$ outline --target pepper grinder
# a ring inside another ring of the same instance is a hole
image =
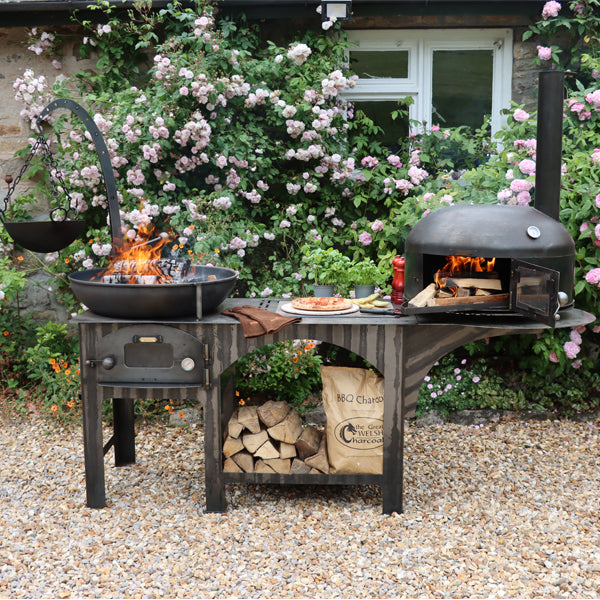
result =
[[[399,255],[398,255],[392,260],[393,272],[392,290],[391,297],[391,301],[394,306],[394,312],[400,312],[403,300],[405,281],[405,258]]]

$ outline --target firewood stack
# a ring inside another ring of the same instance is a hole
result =
[[[431,283],[409,301],[409,306],[421,308],[439,306],[449,306],[462,304],[499,303],[508,302],[509,296],[502,288],[502,282],[498,274],[493,272],[480,276],[473,276],[473,274],[444,276],[439,276],[436,283]]]
[[[329,473],[329,464],[326,445],[326,435],[314,426],[303,427],[301,418],[291,405],[286,402],[269,401],[259,406],[243,406],[234,412],[228,423],[223,448],[225,472],[270,473],[291,474],[316,473]]]

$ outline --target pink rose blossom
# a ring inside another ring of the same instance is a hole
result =
[[[546,61],[551,59],[551,51],[552,51],[551,47],[546,47],[539,45],[537,46],[538,56],[541,60]]]
[[[543,8],[542,12],[542,16],[544,20],[548,19],[550,17],[556,17],[561,9],[561,4],[553,0],[546,2]]]
[[[536,166],[535,160],[528,159],[524,159],[518,165],[520,170],[524,175],[529,176],[535,174]]]
[[[515,179],[510,183],[510,188],[513,192],[518,193],[525,191],[529,191],[533,187],[532,183],[526,180],[522,179]]]
[[[529,119],[530,115],[525,111],[519,108],[514,111],[513,116],[514,119],[519,122],[523,122]]]
[[[559,361],[557,354],[554,352],[548,356],[549,361],[554,363],[558,363]]]
[[[594,268],[587,272],[585,278],[587,283],[593,284],[596,285],[600,283],[600,268]]]
[[[372,223],[371,227],[372,231],[376,232],[382,230],[384,227],[384,223],[380,220],[376,220]]]
[[[367,246],[372,243],[373,239],[371,234],[367,232],[363,232],[358,236],[358,240],[363,246]]]
[[[575,343],[571,341],[569,341],[564,344],[563,348],[565,352],[567,357],[572,360],[576,357],[580,350],[580,346],[579,346]]]

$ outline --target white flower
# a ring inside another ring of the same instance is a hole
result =
[[[289,59],[293,61],[297,65],[301,65],[307,60],[309,56],[312,52],[310,48],[305,44],[296,44],[289,49],[287,55]]]

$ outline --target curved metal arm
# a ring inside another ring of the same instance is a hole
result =
[[[70,99],[60,98],[49,103],[40,114],[36,122],[36,126],[41,134],[42,132],[41,122],[57,108],[69,109],[79,117],[89,132],[98,154],[105,185],[109,209],[109,219],[113,248],[115,249],[120,246],[122,240],[121,231],[121,223],[115,178],[107,147],[101,132],[87,111],[76,102]]]

